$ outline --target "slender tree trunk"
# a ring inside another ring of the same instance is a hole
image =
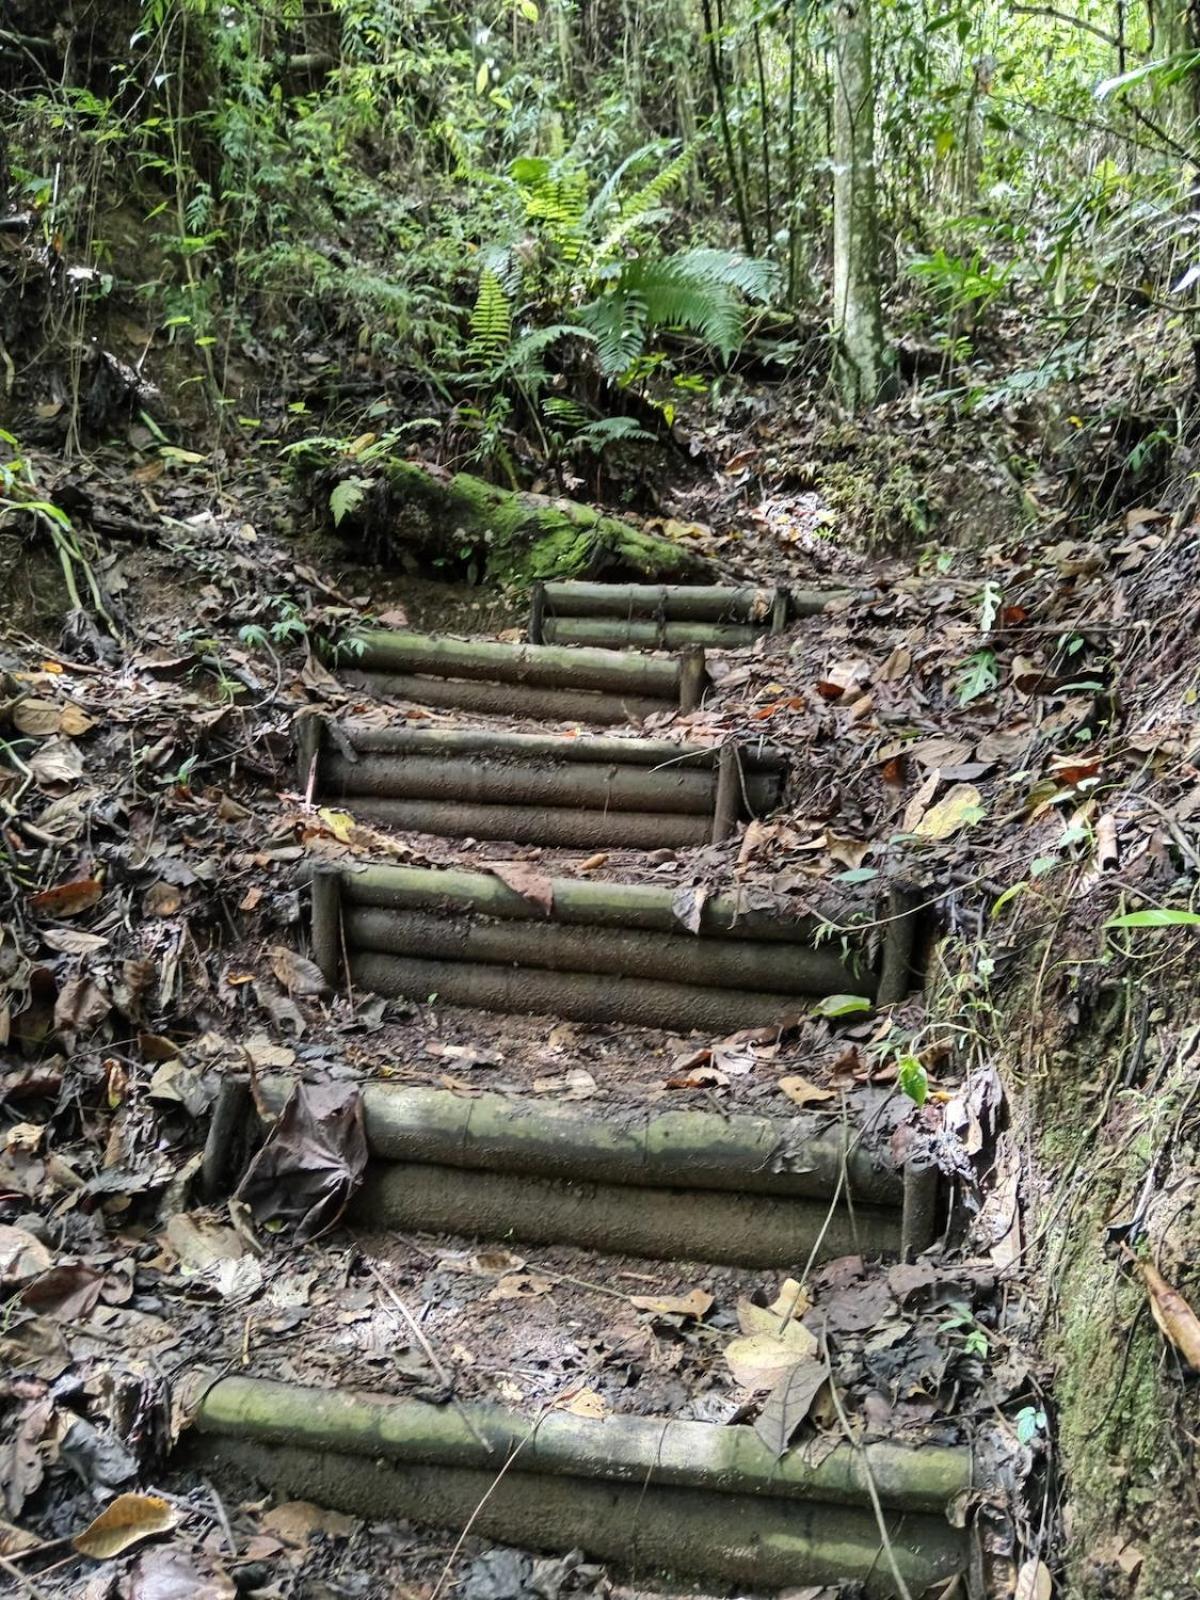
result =
[[[728,116],[723,69],[720,58],[718,31],[715,26],[711,0],[701,0],[703,18],[707,41],[710,74],[716,99],[723,146],[744,248],[747,255],[755,255],[754,240],[749,210],[735,151]]]
[[[871,405],[879,395],[884,369],[884,343],[877,266],[877,242],[874,106],[869,0],[838,0],[835,10],[834,159],[834,304],[835,378],[844,402],[853,409]]]
[[[770,129],[771,121],[767,97],[766,78],[762,46],[760,25],[756,20],[753,25],[753,41],[758,82],[763,171],[763,186],[766,241],[765,254],[770,254],[775,231],[775,225],[771,179],[770,148]]]

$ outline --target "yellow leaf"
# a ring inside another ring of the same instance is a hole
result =
[[[349,844],[355,825],[353,817],[347,813],[324,808],[318,810],[318,816],[325,827],[339,842]]]
[[[801,1075],[789,1075],[780,1079],[778,1083],[779,1090],[798,1106],[820,1103],[835,1098],[835,1090],[816,1086]]]
[[[83,1531],[71,1540],[77,1553],[99,1560],[111,1559],[142,1539],[169,1531],[175,1527],[177,1520],[176,1512],[166,1500],[156,1496],[128,1493],[120,1495]]]
[[[603,1419],[608,1413],[608,1406],[602,1395],[592,1390],[584,1388],[579,1390],[563,1403],[559,1408],[578,1416],[593,1419]]]
[[[735,1381],[743,1387],[754,1390],[770,1389],[801,1362],[815,1353],[818,1344],[810,1334],[805,1349],[798,1348],[796,1342],[764,1331],[734,1339],[725,1350],[725,1358]],[[802,1335],[808,1333],[798,1324],[788,1324],[788,1332],[797,1327]]]
[[[929,808],[917,823],[913,831],[919,837],[937,840],[949,838],[961,828],[979,821],[982,816],[980,791],[972,784],[954,784],[941,801]]]
[[[62,708],[60,722],[60,731],[69,736],[78,736],[87,732],[95,725],[94,720],[90,717],[78,706],[68,701]]]
[[[61,731],[62,711],[57,703],[33,699],[23,699],[16,704],[11,713],[11,720],[18,731],[30,737],[47,737]]]
[[[1014,1600],[1051,1600],[1052,1590],[1052,1581],[1050,1572],[1044,1563],[1035,1557],[1023,1563],[1018,1574]]]
[[[481,95],[486,92],[489,83],[490,71],[488,62],[484,61],[480,65],[476,76],[475,85],[476,93]]]

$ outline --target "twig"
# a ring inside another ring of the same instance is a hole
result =
[[[493,1445],[482,1435],[461,1403],[453,1393],[453,1380],[435,1353],[424,1332],[403,1301],[382,1275],[371,1260],[363,1256],[363,1261],[368,1270],[400,1313],[450,1395],[450,1399],[473,1437],[489,1455],[493,1452]]]
[[[449,1578],[458,1555],[483,1509],[525,1446],[535,1437],[533,1432],[520,1442],[501,1468],[473,1510],[448,1556],[429,1599],[438,1600]],[[409,1592],[406,1584],[403,1592]]]
[[[238,1551],[237,1545],[225,1506],[215,1487],[209,1479],[201,1479],[201,1483],[212,1501],[217,1519],[222,1529],[230,1555],[236,1558]]]
[[[24,1574],[6,1557],[0,1556],[0,1568],[33,1600],[49,1600],[49,1596]]]

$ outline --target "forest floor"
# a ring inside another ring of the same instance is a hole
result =
[[[452,727],[454,715],[365,702],[321,665],[316,640],[366,614],[477,635],[511,635],[521,618],[502,597],[365,571],[297,529],[266,457],[215,486],[204,470],[166,466],[148,440],[104,451],[57,480],[114,530],[99,570],[118,608],[119,641],[63,607],[54,569],[34,555],[13,572],[24,586],[0,636],[3,840],[0,939],[2,1400],[0,1564],[17,1589],[158,1600],[167,1593],[464,1596],[471,1600],[625,1592],[604,1569],[263,1500],[247,1485],[207,1482],[167,1460],[183,1421],[171,1389],[196,1364],[318,1381],[334,1370],[366,1388],[422,1395],[442,1381],[395,1311],[396,1295],[414,1307],[458,1394],[598,1415],[633,1410],[724,1422],[756,1412],[722,1355],[742,1301],[771,1304],[779,1274],[340,1231],[300,1244],[301,1193],[274,1221],[201,1207],[195,1195],[205,1129],[223,1073],[237,1069],[504,1091],[544,1101],[881,1113],[881,1137],[935,1160],[954,1190],[957,1221],[934,1254],[881,1280],[847,1257],[815,1273],[810,1298],[838,1337],[847,1408],[865,1430],[958,1440],[998,1427],[1028,1495],[992,1497],[989,1552],[1042,1595],[1064,1552],[1053,1397],[1065,1364],[1090,1360],[1068,1313],[1048,1339],[1039,1325],[1078,1252],[1069,1209],[1095,1195],[1078,1170],[1084,1138],[1114,1147],[1103,1218],[1128,1220],[1119,1241],[1146,1240],[1166,1283],[1188,1283],[1195,1239],[1190,1036],[1166,999],[1193,959],[1190,931],[1102,930],[1116,913],[1171,904],[1199,864],[1194,607],[1200,547],[1180,519],[1147,507],[1084,542],[1054,534],[911,561],[848,555],[813,489],[771,493],[757,465],[765,442],[754,426],[723,441],[724,467],[672,508],[722,571],[764,582],[852,582],[856,595],[750,649],[721,654],[702,710],[662,722],[696,742],[762,735],[794,755],[785,806],[726,845],[597,856],[373,831],[297,792],[294,719],[314,712]],[[731,887],[872,915],[881,889],[900,880],[921,890],[926,990],[877,1016],[818,1017],[723,1038],[476,1014],[455,1008],[315,992],[292,953],[302,947],[301,865],[382,855],[412,864],[520,862],[533,873],[655,881],[699,896]],[[1130,1594],[1175,1526],[1173,1508],[1142,1499],[1090,1553],[1098,1593]],[[120,1489],[161,1494],[174,1524],[168,1540],[94,1561],[68,1544]],[[1137,1314],[1148,1289],[1094,1228],[1082,1243],[1107,1323]],[[1192,1410],[1171,1363],[1152,1357],[1150,1382],[1172,1429]],[[896,1085],[906,1058],[923,1071],[919,1106]],[[1131,986],[1157,982],[1149,1012]],[[1086,1056],[1068,1082],[1063,1056]],[[700,1293],[701,1317],[676,1304]]]

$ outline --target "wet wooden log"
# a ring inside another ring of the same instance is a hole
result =
[[[900,1252],[901,1218],[894,1208],[831,1206],[824,1200],[722,1191],[592,1183],[416,1163],[389,1162],[371,1165],[352,1212],[359,1226],[405,1232],[449,1233],[490,1240],[519,1240],[523,1244],[561,1245],[668,1261],[693,1260],[746,1267],[790,1268],[810,1255],[822,1261],[853,1253],[875,1258]]]
[[[698,1110],[613,1112],[589,1104],[530,1102],[529,1097],[485,1092],[471,1096],[444,1089],[379,1083],[364,1088],[364,1113],[368,1145],[374,1158],[653,1187],[709,1189],[829,1199],[844,1182],[854,1202],[899,1206],[903,1197],[903,1174],[861,1147],[838,1117],[734,1115]],[[287,1091],[281,1084],[272,1097],[281,1105]]]
[[[703,646],[718,649],[748,648],[769,631],[765,626],[695,622],[661,622],[645,620],[626,621],[608,618],[547,618],[541,624],[541,641],[548,646],[591,646],[615,649],[661,651],[690,646]]]
[[[567,925],[559,922],[518,922],[409,910],[398,916],[394,911],[359,907],[345,911],[346,941],[352,950],[479,964],[515,965],[568,974],[598,974],[735,990],[761,990],[791,997],[873,992],[873,980],[855,978],[832,950],[791,943],[696,937],[687,933],[666,933]]]
[[[534,805],[668,812],[712,816],[718,786],[711,772],[689,770],[681,763],[657,769],[620,766],[615,763],[596,763],[536,761],[484,754],[463,756],[410,754],[371,756],[369,760],[351,761],[330,752],[320,763],[320,792],[338,797],[359,795],[397,799],[439,799],[467,804]],[[744,786],[744,799],[753,812],[764,813],[778,793],[778,782],[748,773]]]
[[[507,1013],[554,1016],[563,1020],[597,1024],[619,1021],[627,1025],[670,1030],[676,1032],[729,1033],[745,1027],[777,1027],[806,1010],[803,1000],[775,993],[721,989],[627,977],[408,957],[350,950],[350,975],[356,987],[384,996]]]
[[[540,586],[547,618],[609,618],[629,620],[641,617],[681,622],[770,624],[778,590],[769,587],[696,585],[614,584],[564,581],[546,583]]]
[[[532,688],[583,689],[671,700],[679,694],[681,665],[677,660],[639,656],[613,651],[465,640],[406,632],[370,631],[358,636],[363,648],[355,657],[356,668],[369,672],[415,674],[526,685]]]
[[[450,709],[543,722],[605,726],[641,723],[652,717],[673,715],[679,708],[677,693],[665,699],[635,694],[608,694],[597,691],[536,688],[524,684],[471,681],[465,679],[345,670],[339,674],[347,685],[361,688],[373,696],[425,707]]]
[[[590,763],[610,763],[625,766],[676,768],[686,771],[711,771],[717,767],[723,745],[700,745],[632,737],[594,735],[530,734],[487,728],[468,729],[448,728],[425,729],[402,724],[381,728],[362,726],[349,722],[340,725],[340,732],[358,754],[463,756],[476,753],[504,757]],[[736,746],[746,771],[781,773],[789,761],[783,750],[763,743],[747,742]]]
[[[686,814],[507,805],[461,805],[454,802],[354,797],[345,802],[359,820],[397,831],[425,833],[444,837],[498,840],[520,845],[585,849],[592,851],[620,848],[648,850],[660,848],[687,849],[708,843],[712,834],[712,817]]]

